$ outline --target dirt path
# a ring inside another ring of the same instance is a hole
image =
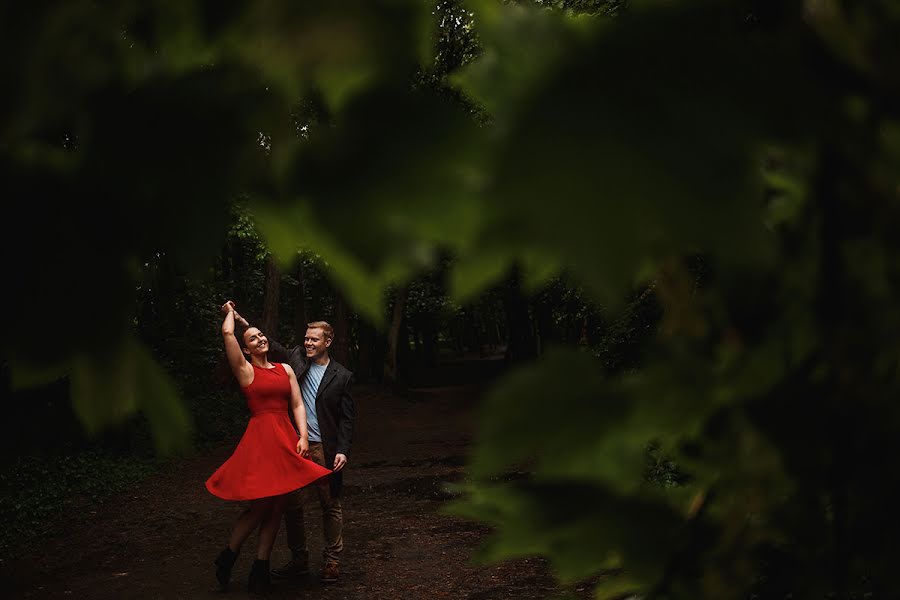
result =
[[[360,387],[356,393],[358,420],[351,463],[345,476],[344,517],[345,548],[340,582],[325,587],[315,575],[321,564],[321,523],[316,505],[309,508],[310,547],[313,575],[301,580],[276,582],[271,598],[348,599],[398,599],[441,598],[479,600],[509,598],[551,598],[558,593],[543,561],[531,559],[487,567],[468,564],[469,555],[487,531],[484,527],[439,513],[446,496],[443,484],[464,478],[464,459],[470,440],[470,416],[480,390],[475,385],[413,390],[405,399],[376,388]],[[245,585],[256,541],[250,539],[236,565],[231,586],[225,594],[215,591],[212,561],[225,542],[240,505],[219,500],[206,491],[202,482],[231,453],[230,445],[183,462],[167,472],[152,477],[126,494],[107,502],[93,514],[74,514],[65,530],[17,560],[0,563],[3,597],[30,599],[47,598],[246,598]],[[289,556],[282,527],[272,558],[273,566],[283,563]],[[588,597],[584,590],[575,594]]]

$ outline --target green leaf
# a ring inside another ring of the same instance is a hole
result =
[[[627,564],[632,578],[651,581],[660,575],[660,559],[667,554],[678,541],[677,533],[684,521],[664,504],[637,497],[619,496],[603,487],[576,481],[535,482],[520,480],[507,483],[480,484],[470,488],[470,495],[451,503],[448,509],[451,513],[488,522],[495,529],[475,556],[480,561],[496,561],[524,556],[543,555],[550,559],[559,578],[566,583],[578,581]]]
[[[162,453],[169,453],[184,448],[188,443],[191,425],[187,414],[169,377],[136,339],[128,338],[117,346],[107,345],[103,353],[80,354],[74,358],[71,376],[71,391],[73,407],[89,433],[95,434],[106,428],[119,423],[140,410],[149,418],[156,447]]]
[[[419,63],[430,32],[430,20],[425,4],[411,0],[355,0],[338,5],[322,0],[314,0],[298,4],[289,2],[269,1],[255,3],[221,36],[224,55],[258,66],[266,79],[286,98],[297,98],[310,86],[320,90],[331,110],[338,110],[370,86],[406,77],[413,66]]]
[[[68,363],[49,364],[45,363],[37,364],[13,358],[9,364],[12,390],[20,390],[40,386],[62,379],[70,373],[71,367]]]
[[[472,475],[484,479],[520,464],[530,464],[535,474],[543,478],[563,478],[599,482],[621,493],[632,493],[642,486],[646,444],[653,439],[668,441],[688,439],[697,434],[709,415],[733,399],[703,385],[701,377],[713,375],[708,365],[701,361],[680,360],[669,365],[658,365],[621,378],[607,378],[603,373],[599,361],[588,353],[558,350],[548,353],[536,363],[509,376],[494,387],[481,407],[478,422],[478,440],[472,454]],[[546,394],[551,389],[553,395],[552,410],[548,406]]]
[[[626,575],[617,574],[604,579],[600,581],[595,589],[595,597],[599,600],[620,600],[629,593],[635,594],[638,599],[642,597],[639,593],[647,583],[634,580]]]
[[[473,299],[483,290],[500,281],[509,270],[511,266],[513,258],[510,254],[498,250],[493,252],[486,250],[474,254],[461,256],[455,263],[451,275],[451,290],[453,298],[456,302],[463,303]]]

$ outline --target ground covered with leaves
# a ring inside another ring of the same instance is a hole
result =
[[[466,480],[465,461],[472,436],[473,410],[483,389],[479,384],[433,388],[417,388],[402,396],[374,387],[360,387],[357,393],[358,423],[344,497],[345,547],[340,581],[329,586],[319,583],[321,528],[317,506],[310,504],[308,522],[313,573],[305,579],[275,582],[271,598],[342,598],[352,599],[447,598],[471,599],[590,597],[590,586],[558,587],[545,561],[535,558],[493,565],[472,564],[471,555],[489,531],[486,527],[441,512],[455,491],[446,485]],[[52,533],[23,547],[0,563],[5,598],[187,598],[244,597],[246,580],[254,553],[255,540],[248,541],[236,565],[232,583],[225,594],[216,591],[212,561],[226,541],[230,527],[242,506],[215,498],[206,491],[202,483],[229,454],[236,440],[148,477],[99,505],[79,508],[60,520]],[[275,566],[289,558],[282,527],[272,558]]]

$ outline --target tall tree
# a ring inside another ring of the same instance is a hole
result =
[[[294,329],[295,343],[302,344],[309,321],[306,303],[306,285],[304,273],[304,263],[302,255],[297,258],[295,270],[295,277],[298,283],[298,297],[294,309]]]
[[[334,311],[333,326],[335,333],[335,337],[330,349],[336,360],[345,365],[350,365],[351,330],[350,325],[349,313],[346,302],[339,291],[335,289],[334,298]]]
[[[399,286],[396,291],[393,298],[393,306],[387,341],[387,352],[384,364],[384,383],[395,386],[399,381],[398,361],[399,357],[399,344],[408,344],[406,332],[402,330],[408,293],[408,286]]]
[[[379,369],[379,373],[376,376],[376,361],[377,351],[376,346],[377,336],[375,327],[365,319],[359,318],[357,322],[357,342],[358,346],[357,359],[354,372],[356,376],[356,380],[360,382],[368,382],[374,377],[383,375],[383,369]],[[384,363],[379,362],[379,366]]]
[[[506,357],[507,363],[514,364],[530,361],[537,357],[537,344],[530,309],[529,300],[522,289],[520,268],[516,265],[512,271],[504,287],[503,301],[506,314],[508,337],[507,342]]]
[[[269,335],[277,335],[279,314],[279,307],[281,284],[281,275],[280,270],[273,256],[269,255],[265,261],[265,289],[263,301],[262,324],[263,331]]]

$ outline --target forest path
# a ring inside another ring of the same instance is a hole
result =
[[[508,598],[551,598],[559,592],[541,559],[525,559],[487,567],[471,565],[468,557],[487,531],[486,527],[438,512],[448,497],[443,484],[463,479],[465,456],[471,440],[473,410],[485,386],[474,384],[412,389],[404,398],[376,387],[357,386],[355,393],[358,415],[352,458],[345,475],[344,512],[344,549],[340,581],[327,586],[317,581],[321,562],[321,520],[317,504],[309,505],[307,518],[312,574],[299,580],[276,581],[270,598],[347,599],[396,599],[441,598],[476,600]],[[0,563],[0,596],[25,599],[54,598],[98,599],[127,598],[246,598],[246,580],[255,550],[255,538],[249,539],[238,560],[228,592],[216,592],[212,561],[224,544],[242,504],[223,501],[208,493],[202,482],[231,454],[233,443],[180,462],[106,502],[93,513],[71,515],[70,526],[20,557]],[[272,555],[272,564],[277,567],[289,558],[282,527]]]

